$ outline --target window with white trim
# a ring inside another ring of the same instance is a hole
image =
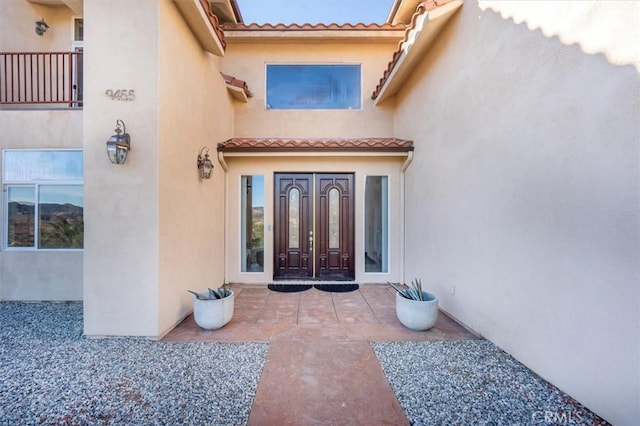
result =
[[[84,236],[83,207],[83,154],[81,150],[4,150],[2,167],[3,189],[3,221],[4,237],[3,246],[7,249],[82,249]]]
[[[380,272],[384,273],[388,272],[388,229],[389,225],[388,180],[388,176],[367,176],[365,186],[365,250],[364,254],[365,268],[365,272]]]
[[[268,64],[266,68],[266,82],[267,86],[266,99],[266,109],[295,109],[299,110],[316,109],[360,109],[362,104],[361,97],[361,66],[357,64]]]

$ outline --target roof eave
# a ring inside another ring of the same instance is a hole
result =
[[[230,22],[237,23],[242,22],[242,17],[238,6],[236,0],[207,0],[211,7],[213,13],[219,18],[220,22]]]
[[[224,56],[225,44],[224,35],[218,24],[216,16],[211,13],[210,8],[210,4],[205,0],[174,0],[179,10],[195,36],[204,50],[218,56]]]
[[[381,80],[380,84],[372,96],[375,105],[379,105],[398,91],[404,84],[416,66],[432,46],[435,40],[454,14],[464,4],[463,0],[452,0],[447,3],[434,9],[415,16],[413,24],[406,34]]]
[[[271,42],[322,42],[333,41],[366,42],[376,41],[385,42],[396,42],[402,39],[405,33],[405,25],[373,24],[368,25],[360,24],[345,24],[341,25],[333,24],[292,24],[288,25],[282,24],[263,24],[237,25],[223,24],[225,37],[229,42],[244,43]]]
[[[299,154],[310,153],[317,155],[371,155],[406,156],[415,149],[412,141],[393,138],[342,138],[320,139],[262,138],[234,138],[218,144],[217,151],[224,154],[239,155]]]
[[[271,153],[294,152],[301,153],[305,152],[312,153],[338,153],[400,153],[405,154],[414,150],[414,147],[373,148],[343,147],[324,148],[316,147],[276,147],[234,148],[219,148],[217,149],[226,153]]]

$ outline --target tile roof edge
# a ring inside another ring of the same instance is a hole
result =
[[[235,87],[242,89],[247,96],[249,98],[253,97],[253,94],[249,88],[247,83],[243,80],[238,79],[233,76],[220,72],[226,84]]]
[[[226,45],[227,45],[223,29],[219,22],[217,16],[212,12],[210,3],[206,0],[200,0],[200,4],[201,4],[205,12],[214,31],[218,37],[223,49],[226,49]]]
[[[334,23],[326,24],[321,23],[315,24],[306,23],[302,24],[281,24],[283,23],[275,24],[266,23],[264,24],[240,24],[224,23],[222,26],[223,30],[230,31],[324,31],[328,30],[339,31],[347,31],[354,30],[358,31],[385,30],[405,30],[407,25],[401,24],[397,24],[393,25],[388,23],[380,24],[369,24],[359,23],[353,24],[349,23],[341,24]]]
[[[395,138],[252,138],[249,137],[245,138],[233,138],[218,144],[217,150],[224,152],[261,152],[306,151],[371,151],[394,152],[408,152],[414,150],[413,141]]]
[[[391,60],[386,68],[380,81],[372,94],[371,99],[374,100],[379,96],[383,88],[402,55],[404,46],[410,39],[413,32],[417,29],[420,18],[424,17],[427,13],[452,1],[453,0],[427,0],[418,5],[412,17],[411,22],[406,28],[404,38],[398,43],[398,48],[394,53]]]

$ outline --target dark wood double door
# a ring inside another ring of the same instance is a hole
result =
[[[350,173],[317,174],[309,173],[275,173],[274,249],[274,279],[303,279],[348,280],[354,279],[354,175]]]

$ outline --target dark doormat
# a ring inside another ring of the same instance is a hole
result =
[[[268,289],[273,291],[289,293],[306,291],[312,288],[312,285],[302,284],[268,284]]]
[[[317,284],[313,286],[319,290],[329,292],[334,292],[339,293],[355,291],[359,288],[359,284]]]

